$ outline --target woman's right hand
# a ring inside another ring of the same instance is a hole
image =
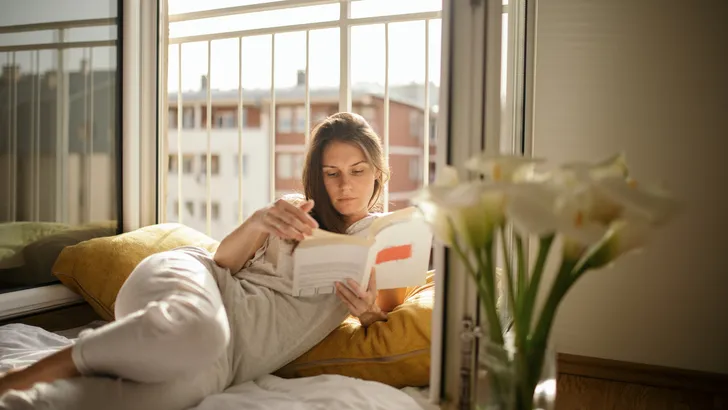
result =
[[[274,203],[255,212],[253,216],[257,228],[265,232],[279,237],[283,239],[288,239],[300,241],[304,239],[304,235],[312,235],[312,228],[318,228],[318,223],[307,213],[313,208],[314,202],[310,200],[304,202],[297,207],[286,200],[280,199]]]

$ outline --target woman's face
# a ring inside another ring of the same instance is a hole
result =
[[[369,203],[373,193],[377,170],[369,164],[362,150],[355,145],[338,141],[333,141],[324,148],[322,160],[324,185],[335,209],[343,216],[348,224],[352,224],[368,215]]]

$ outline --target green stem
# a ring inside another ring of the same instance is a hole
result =
[[[503,280],[507,281],[507,288],[509,303],[515,313],[517,310],[517,305],[514,287],[513,282],[512,269],[511,262],[506,243],[505,231],[506,230],[502,227],[498,229],[500,234],[502,244],[503,254],[505,262],[505,272]],[[519,333],[519,322],[515,321],[516,332]]]
[[[517,283],[517,298],[522,305],[524,295],[526,290],[526,273],[525,258],[523,246],[523,241],[520,235],[515,234],[515,238],[517,257],[518,270]],[[518,307],[518,310],[522,309],[522,307]]]
[[[456,252],[465,266],[467,271],[473,279],[479,291],[479,295],[483,303],[487,317],[489,330],[492,336],[490,337],[495,337],[494,341],[501,346],[503,345],[503,340],[502,333],[500,329],[500,323],[495,312],[492,296],[488,290],[487,285],[484,281],[483,275],[478,275],[477,273],[470,263],[468,257],[456,241],[454,241],[452,247]],[[477,256],[478,263],[482,270],[482,263],[480,255]]]
[[[484,287],[486,287],[489,298],[485,300],[483,304],[489,325],[490,333],[489,337],[496,342],[499,346],[503,346],[504,342],[502,329],[495,305],[496,297],[493,284],[494,282],[493,278],[495,274],[494,269],[494,265],[492,262],[492,253],[493,241],[486,244],[486,255],[478,254],[476,258],[481,272],[480,278]]]
[[[537,258],[522,304],[522,310],[520,319],[524,324],[524,331],[523,338],[527,337],[531,332],[532,319],[535,307],[535,301],[543,272],[554,238],[553,234],[540,238],[539,243],[539,250]]]
[[[573,284],[573,271],[577,261],[567,260],[563,260],[554,282],[547,298],[540,316],[536,324],[532,337],[529,339],[526,351],[528,361],[531,366],[529,373],[530,375],[528,384],[534,388],[541,374],[545,351],[547,343],[555,316],[561,301]]]
[[[523,346],[524,344],[526,333],[523,328],[524,324],[518,317],[520,310],[522,291],[519,295],[519,299],[516,299],[513,283],[512,269],[510,255],[506,244],[505,229],[501,228],[500,233],[505,264],[505,274],[508,285],[508,289],[509,299],[515,315],[514,321],[516,345]],[[529,390],[529,384],[523,382],[530,379],[528,365],[528,363],[523,356],[523,351],[519,354],[517,349],[515,358],[516,380],[516,399],[519,403],[532,404],[533,390]],[[518,242],[521,246],[517,246],[519,262],[519,284],[522,282],[520,278],[523,274],[523,250],[519,238],[517,238]]]

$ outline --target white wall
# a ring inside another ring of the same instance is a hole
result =
[[[553,332],[556,349],[567,353],[700,370],[728,373],[728,248],[721,243],[728,227],[727,172],[728,106],[728,2],[684,0],[544,0],[538,1],[533,144],[535,155],[557,160],[598,159],[618,150],[626,150],[635,177],[649,181],[663,181],[685,201],[686,212],[654,241],[644,253],[624,259],[610,270],[594,272],[581,280],[562,304]]]

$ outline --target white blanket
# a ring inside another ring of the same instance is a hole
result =
[[[413,396],[417,397],[417,392],[409,388],[410,395],[405,392],[380,383],[334,375],[327,375],[295,379],[284,379],[271,375],[267,375],[250,382],[231,387],[222,393],[207,397],[193,410],[214,410],[237,409],[263,410],[278,409],[293,410],[346,409],[395,410],[419,410],[423,408]],[[12,324],[0,327],[0,372],[13,368],[26,366],[72,343],[72,338],[76,337],[79,329],[55,334],[36,327],[19,324]]]

